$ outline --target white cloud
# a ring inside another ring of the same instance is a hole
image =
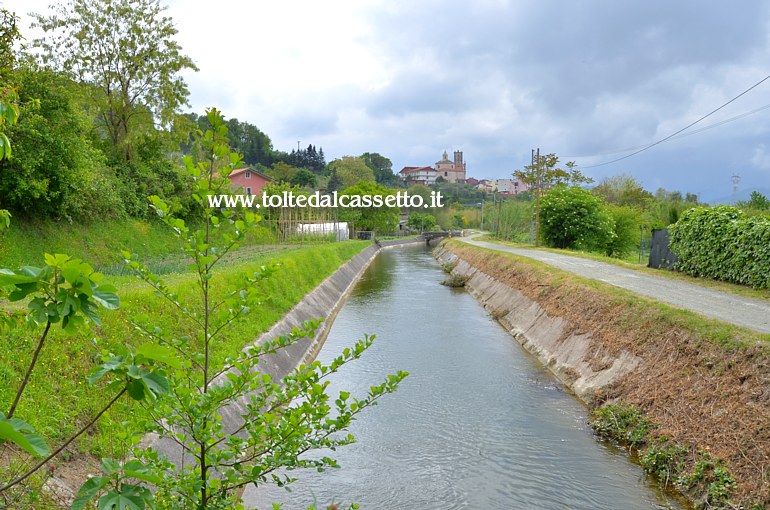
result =
[[[743,1],[739,10],[730,4],[705,4],[696,0],[651,0],[637,3],[543,0],[426,1],[342,0],[331,2],[292,0],[273,2],[171,0],[169,11],[179,30],[178,41],[200,68],[200,73],[186,73],[194,111],[215,105],[227,115],[254,123],[271,137],[276,148],[290,150],[298,140],[323,147],[328,158],[376,151],[392,159],[396,168],[410,164],[431,164],[445,150],[462,149],[474,177],[502,177],[528,162],[533,147],[563,155],[599,154],[651,142],[674,132],[739,93],[765,75],[770,54],[769,6],[758,0]],[[763,141],[770,127],[770,110],[661,146],[619,163],[591,170],[595,178],[629,171],[649,186],[718,195],[733,169],[768,168]],[[767,100],[770,81],[697,127],[761,107]],[[5,4],[16,11],[42,10],[43,0],[15,0]],[[577,161],[584,166],[613,158],[600,156]]]

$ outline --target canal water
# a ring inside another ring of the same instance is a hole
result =
[[[484,310],[467,292],[441,286],[445,273],[423,246],[412,246],[385,250],[372,262],[337,317],[318,359],[327,362],[365,333],[377,334],[375,343],[360,360],[345,367],[332,382],[333,390],[345,389],[361,395],[387,375],[401,369],[411,373],[396,392],[362,414],[350,429],[359,442],[330,453],[342,468],[319,473],[310,471],[293,473],[300,480],[290,485],[291,492],[276,487],[248,488],[244,496],[251,507],[270,508],[270,502],[282,502],[286,510],[305,509],[316,500],[318,509],[331,502],[360,504],[362,509],[634,509],[679,508],[620,451],[595,439],[586,423],[588,411],[486,314]]]

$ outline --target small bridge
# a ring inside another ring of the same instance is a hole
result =
[[[465,233],[461,230],[452,230],[448,231],[444,231],[424,232],[420,235],[426,241],[426,245],[428,245],[432,242],[446,237],[462,237]]]

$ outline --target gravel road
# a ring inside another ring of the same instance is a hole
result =
[[[577,257],[530,249],[516,248],[488,242],[475,240],[472,236],[468,238],[455,238],[469,244],[530,258],[587,278],[595,279],[715,319],[765,333],[770,333],[770,302],[750,299],[684,282],[651,275],[605,263]]]

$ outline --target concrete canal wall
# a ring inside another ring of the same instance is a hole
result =
[[[584,402],[592,404],[596,395],[639,365],[639,358],[633,353],[623,350],[615,356],[603,356],[598,366],[590,355],[594,341],[590,332],[574,328],[566,318],[551,315],[536,301],[514,288],[477,269],[454,253],[450,249],[438,248],[434,253],[439,262],[453,266],[452,273],[465,281],[465,287],[504,328],[525,348],[552,372]]]
[[[611,286],[573,276],[526,259],[449,241],[435,250],[434,254],[487,310],[523,347],[531,353],[583,401],[593,408],[606,403],[625,402],[637,409],[652,423],[652,437],[686,446],[685,473],[695,473],[703,459],[721,459],[737,483],[731,500],[739,503],[734,508],[770,508],[770,344],[766,335],[711,321]],[[711,508],[704,495],[707,488],[700,487],[701,492],[688,494],[692,501]]]

